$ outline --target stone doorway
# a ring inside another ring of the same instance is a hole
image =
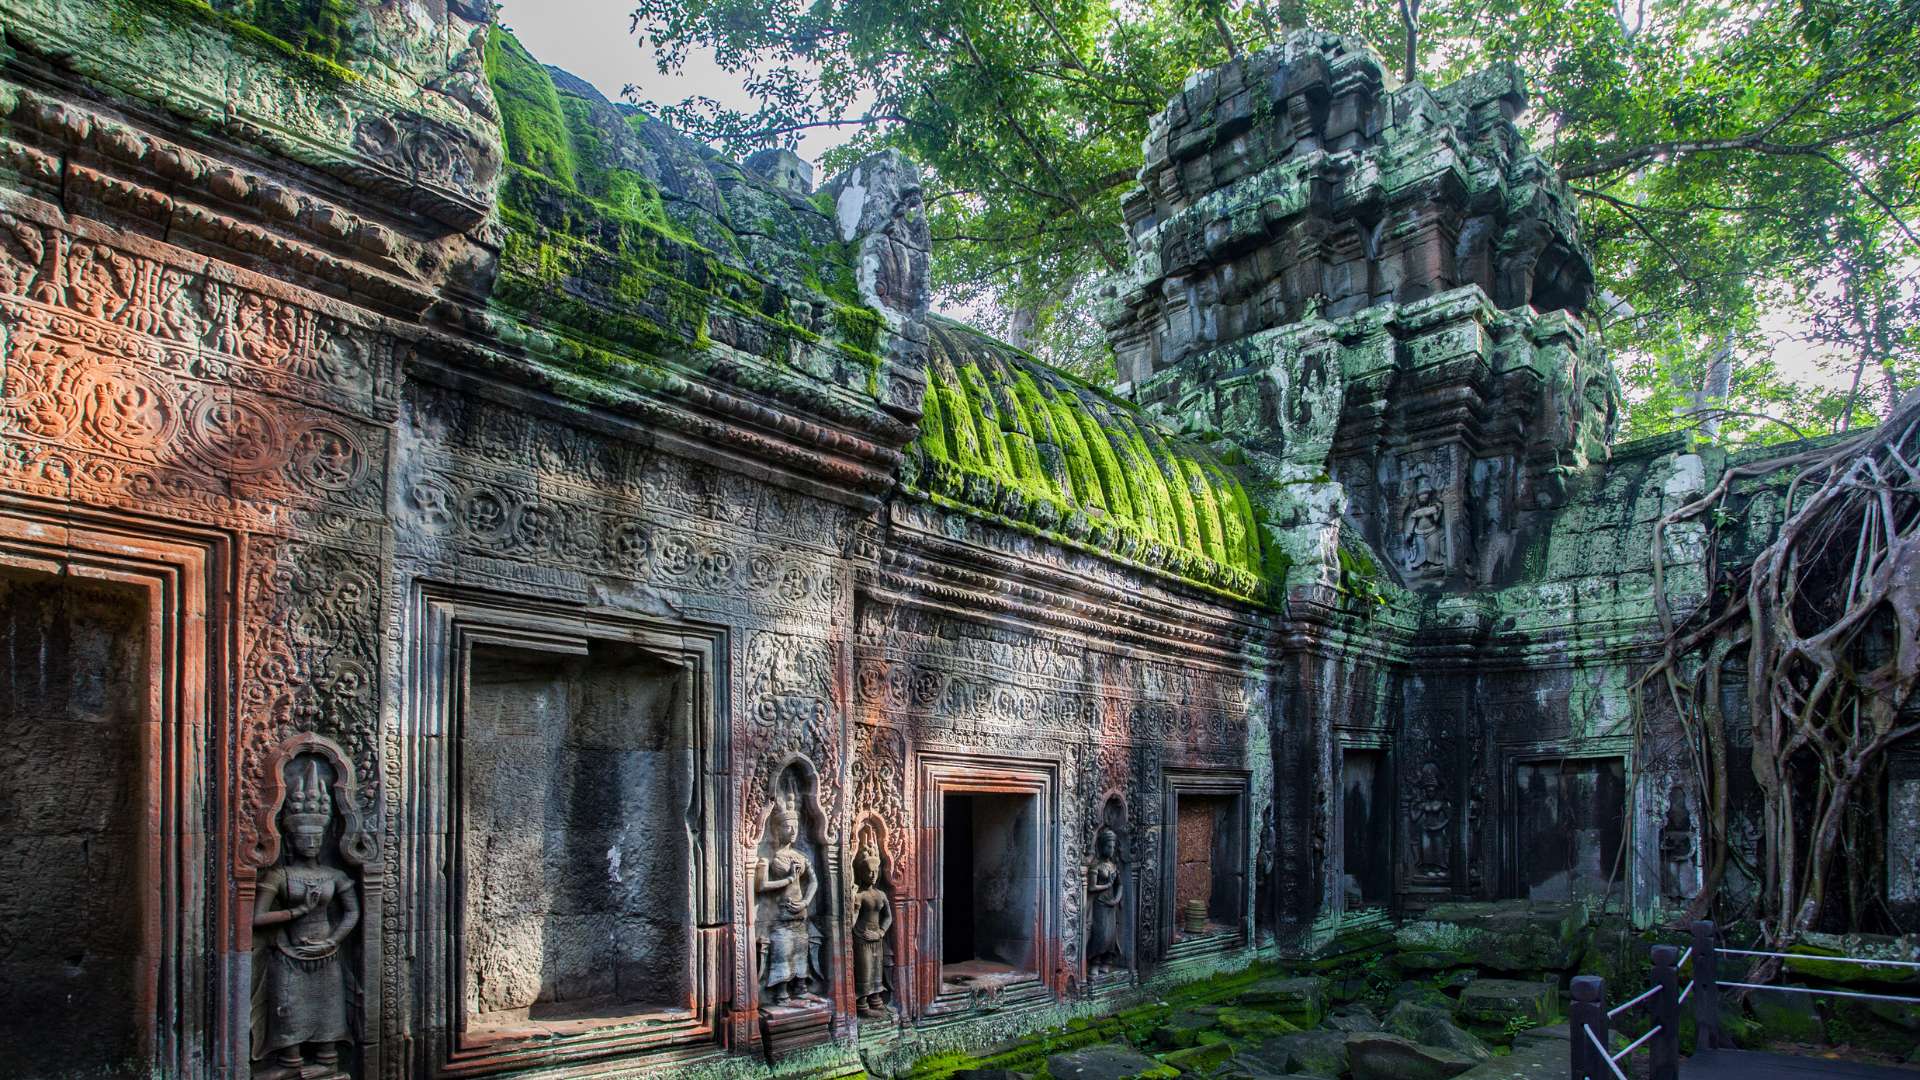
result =
[[[1163,945],[1169,958],[1230,946],[1244,939],[1248,904],[1247,781],[1244,774],[1169,769],[1167,776],[1166,815],[1170,826],[1166,842]]]
[[[1349,911],[1390,903],[1393,878],[1391,804],[1385,785],[1387,771],[1384,751],[1377,749],[1347,749],[1343,754],[1337,813],[1341,864],[1338,877],[1340,910]]]
[[[920,894],[932,901],[919,925],[909,1015],[929,1015],[1037,1001],[1063,989],[1059,933],[1062,885],[1058,763],[961,754],[923,753],[917,759],[920,821],[929,828],[918,871]]]
[[[185,530],[150,534],[114,518],[71,508],[55,520],[0,499],[0,724],[10,752],[0,767],[0,952],[0,1075],[55,1077],[146,1075],[202,1077],[239,1068],[247,1059],[244,993],[236,1010],[215,1008],[213,957],[235,959],[218,945],[239,908],[228,892],[208,888],[229,873],[229,851],[208,838],[207,790],[226,790],[227,776],[202,750],[227,742],[224,702],[208,692],[225,678],[230,546],[222,534]]]
[[[619,1054],[675,1058],[717,1043],[716,1016],[726,985],[725,890],[733,867],[723,788],[729,750],[724,725],[726,635],[721,629],[522,598],[509,604],[433,584],[416,587],[409,631],[418,693],[409,703],[408,724],[417,734],[407,771],[447,797],[416,803],[410,865],[449,867],[407,887],[421,917],[447,927],[447,934],[422,944],[419,970],[445,974],[426,981],[422,994],[440,1032],[436,1073],[474,1076],[571,1065]]]
[[[686,670],[623,641],[591,641],[582,655],[497,646],[478,646],[471,652],[463,744],[468,1020],[469,1034],[565,1033],[592,1029],[611,1020],[688,1006],[690,993],[692,843],[685,821],[690,794]]]
[[[0,860],[0,939],[10,943],[0,967],[0,1011],[29,1038],[8,1039],[9,1049],[0,1052],[0,1072],[21,1076],[110,1075],[146,1058],[146,1032],[131,1004],[141,999],[159,961],[147,928],[149,901],[142,884],[153,874],[149,853],[157,838],[145,813],[149,783],[148,614],[144,597],[130,588],[48,574],[24,574],[0,568],[0,723],[9,751],[0,762],[0,815],[6,822],[6,856]]]
[[[1522,761],[1514,767],[1514,828],[1517,895],[1531,900],[1560,901],[1580,899],[1596,901],[1625,889],[1626,871],[1620,860],[1625,836],[1626,772],[1624,758],[1610,756]]]
[[[1041,872],[1035,796],[1026,794],[947,792],[942,804],[943,886],[941,894],[942,980],[944,985],[966,984],[1037,971],[1038,944],[1034,938],[1039,912]]]

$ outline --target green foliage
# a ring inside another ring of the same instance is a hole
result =
[[[1602,294],[1589,316],[1621,361],[1632,409],[1624,436],[1641,436],[1700,422],[1695,397],[1725,373],[1722,438],[1765,442],[1795,436],[1770,415],[1812,434],[1872,421],[1915,379],[1920,346],[1920,247],[1910,226],[1920,168],[1920,0],[1806,0],[1797,4],[1717,5],[1681,0],[1426,0],[1408,20],[1408,5],[1286,0],[1225,4],[1195,0],[897,3],[885,0],[639,0],[635,23],[672,69],[695,47],[712,47],[722,68],[741,73],[760,106],[744,112],[696,98],[662,110],[675,122],[737,150],[794,139],[810,127],[852,125],[860,130],[840,159],[888,143],[928,166],[937,291],[988,327],[1085,376],[1111,378],[1111,356],[1091,313],[1101,280],[1127,257],[1118,199],[1133,183],[1147,126],[1190,73],[1308,26],[1354,34],[1438,84],[1496,61],[1516,61],[1531,77],[1530,137],[1582,198],[1585,236],[1595,249]],[[1792,384],[1772,355],[1781,326],[1795,326],[1835,370],[1825,391]]]

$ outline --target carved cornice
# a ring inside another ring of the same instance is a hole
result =
[[[659,386],[599,377],[590,380],[558,366],[469,341],[434,334],[419,341],[404,359],[410,376],[475,392],[503,402],[533,408],[643,443],[660,443],[696,457],[718,453],[731,467],[767,478],[785,476],[809,494],[871,510],[893,485],[901,453],[845,429],[802,418],[708,383],[688,381]]]
[[[256,165],[229,151],[194,148],[165,133],[158,118],[129,116],[98,103],[77,101],[60,89],[37,88],[22,81],[30,74],[15,70],[0,78],[0,119],[7,122],[0,140],[0,162],[49,200],[62,202],[68,210],[164,236],[171,242],[280,276],[299,276],[393,314],[418,317],[431,303],[436,284],[425,268],[443,263],[446,246],[408,237],[398,222],[386,225],[292,181],[286,171]]]
[[[1117,634],[1136,644],[1160,650],[1174,648],[1222,663],[1241,663],[1265,650],[1275,628],[1273,611],[1250,603],[1219,598],[1202,600],[1196,590],[1177,581],[1155,582],[1162,574],[1099,555],[1078,555],[1069,548],[1001,526],[965,510],[943,512],[904,492],[891,502],[890,527],[875,567],[860,571],[865,584],[913,602],[933,602],[970,613],[995,612],[1033,624],[1058,626],[1090,637],[1113,640]],[[943,519],[965,520],[966,539],[941,534]]]
[[[6,23],[8,39],[117,94],[156,105],[237,143],[328,172],[371,199],[414,211],[455,229],[472,228],[488,215],[501,161],[493,125],[444,93],[418,87],[410,94],[298,52],[201,5],[179,0],[97,0],[91,3],[46,3],[35,0],[0,0],[0,20]]]

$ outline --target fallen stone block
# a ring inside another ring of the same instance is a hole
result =
[[[1573,966],[1589,917],[1585,904],[1501,901],[1442,904],[1428,910],[1423,918],[1405,923],[1395,932],[1399,966],[1409,970],[1439,970],[1467,966],[1500,972],[1561,971]]]
[[[1492,1051],[1481,1039],[1455,1024],[1451,1013],[1447,1010],[1410,1001],[1403,1001],[1391,1010],[1383,1023],[1386,1032],[1406,1038],[1423,1045],[1440,1049],[1477,1061],[1492,1057]]]
[[[1470,1027],[1503,1033],[1517,1024],[1529,1027],[1549,1023],[1558,1011],[1558,983],[1554,981],[1532,981],[1482,978],[1474,980],[1463,989],[1455,1010],[1456,1020]]]
[[[1160,1063],[1126,1046],[1118,1044],[1103,1044],[1074,1051],[1050,1055],[1047,1060],[1047,1072],[1055,1080],[1172,1080],[1180,1075],[1176,1068]]]
[[[1347,1035],[1347,1051],[1350,1069],[1354,1080],[1448,1080],[1473,1068],[1477,1063],[1475,1059],[1445,1050],[1420,1045],[1410,1040],[1389,1033],[1365,1033]]]
[[[1251,986],[1239,996],[1237,1003],[1246,1007],[1263,1009],[1281,1015],[1299,1027],[1314,1027],[1324,1017],[1329,980],[1319,976],[1266,978]]]

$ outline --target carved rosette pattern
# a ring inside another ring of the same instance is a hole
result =
[[[0,382],[0,478],[27,492],[137,509],[161,508],[202,521],[259,530],[286,529],[286,508],[325,505],[365,515],[380,514],[380,434],[345,413],[376,414],[391,389],[387,339],[305,306],[9,214],[0,214],[0,341],[7,378]]]
[[[464,573],[524,586],[560,571],[627,582],[674,594],[677,604],[738,618],[743,603],[754,616],[821,623],[844,602],[844,587],[822,542],[842,534],[845,510],[802,497],[764,498],[758,486],[743,478],[513,410],[457,397],[431,387],[411,386],[404,419],[433,444],[408,461],[397,489],[402,554],[443,564],[459,562]],[[742,541],[758,533],[766,544]]]

